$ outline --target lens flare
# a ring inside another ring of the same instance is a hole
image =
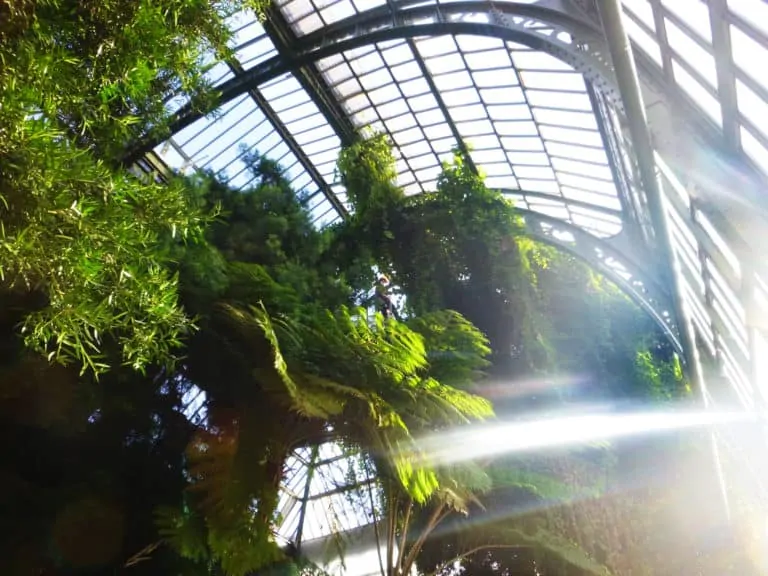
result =
[[[745,413],[727,413],[679,411],[664,412],[596,413],[578,415],[552,416],[536,420],[474,425],[425,437],[419,440],[418,446],[431,465],[441,465],[499,455],[581,445],[620,438],[696,428],[708,428],[744,422],[753,419]]]

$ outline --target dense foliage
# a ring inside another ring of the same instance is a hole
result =
[[[509,417],[534,407],[551,408],[569,401],[665,401],[685,395],[685,385],[677,358],[657,328],[617,288],[573,258],[526,238],[519,215],[499,193],[487,189],[457,154],[443,170],[435,192],[406,199],[392,183],[394,160],[383,136],[361,141],[344,151],[338,166],[356,210],[352,217],[338,226],[331,246],[345,263],[369,257],[381,269],[387,270],[406,297],[405,314],[417,317],[444,306],[458,311],[487,334],[493,351],[490,378],[477,388],[493,400],[497,411]],[[611,482],[606,476],[616,464],[613,456],[600,450],[533,462],[507,457],[494,464],[494,480],[467,519],[437,516],[446,526],[429,526],[430,514],[444,509],[435,504],[409,516],[400,505],[386,505],[384,513],[400,519],[388,523],[391,528],[417,522],[420,530],[439,530],[439,537],[430,539],[419,561],[437,573],[452,569],[454,557],[469,571],[480,571],[480,563],[504,574],[536,569],[543,573],[602,573],[594,554],[606,565],[621,569],[615,557],[606,556],[598,540],[579,538],[572,528],[572,505],[558,506],[552,503],[599,499]],[[639,530],[662,529],[654,519]],[[585,514],[580,521],[587,527],[591,518]],[[354,238],[367,238],[361,248]],[[607,535],[602,525],[596,534]],[[411,547],[425,545],[417,539]],[[653,463],[645,472],[652,475]]]
[[[645,399],[652,388],[655,399],[679,398],[685,387],[673,350],[658,329],[617,288],[573,257],[526,238],[520,216],[500,193],[488,189],[457,153],[440,175],[435,192],[407,198],[393,184],[394,159],[383,135],[360,141],[342,152],[339,164],[341,175],[355,208],[354,216],[338,226],[331,249],[345,265],[368,258],[391,273],[394,283],[405,293],[407,312],[417,315],[445,307],[460,312],[488,336],[493,352],[493,374],[504,381],[534,375],[553,378],[560,374],[578,375],[579,389],[561,386],[558,394],[607,399]]]
[[[0,465],[0,572],[11,575],[172,574],[244,574],[257,569],[296,574],[309,568],[277,543],[278,497],[292,451],[332,440],[364,455],[377,474],[375,507],[381,537],[401,548],[388,547],[385,574],[440,573],[455,559],[472,573],[503,563],[527,573],[598,573],[617,564],[588,538],[579,539],[567,520],[572,499],[598,498],[606,487],[605,470],[613,455],[600,449],[543,458],[513,458],[449,467],[431,463],[418,437],[522,409],[533,396],[546,396],[548,407],[572,398],[669,399],[684,392],[681,371],[660,334],[614,287],[572,259],[527,238],[516,210],[473,173],[459,156],[443,170],[435,192],[408,199],[394,183],[394,165],[388,142],[377,136],[343,150],[338,167],[356,211],[346,222],[322,232],[312,227],[306,198],[291,188],[282,167],[255,152],[246,158],[254,180],[247,190],[236,190],[204,173],[160,183],[124,171],[119,165],[132,141],[167,130],[167,99],[180,96],[205,109],[215,95],[205,76],[208,61],[228,57],[226,16],[245,8],[264,10],[265,1],[144,0],[140,1],[0,0],[0,428],[6,445]],[[389,273],[406,299],[401,320],[386,319],[368,304],[376,269]],[[481,550],[511,550],[527,559],[510,558],[478,556]],[[549,384],[575,373],[580,386]],[[487,512],[505,505],[509,513],[493,518]]]
[[[112,167],[134,137],[153,131],[162,131],[169,117],[163,100],[180,93],[203,103],[211,91],[204,77],[203,52],[225,52],[228,33],[222,18],[235,4],[186,0],[159,2],[72,2],[64,0],[6,1],[2,5],[11,23],[0,37],[0,215],[0,279],[5,299],[19,293],[36,293],[42,305],[25,319],[26,340],[33,348],[63,362],[75,361],[96,371],[104,369],[104,350],[111,346],[120,351],[121,360],[139,369],[150,362],[164,361],[190,325],[177,303],[174,276],[168,272],[168,254],[154,248],[166,236],[186,237],[200,231],[201,216],[189,208],[181,188],[140,182]]]

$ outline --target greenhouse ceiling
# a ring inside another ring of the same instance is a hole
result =
[[[592,109],[601,97],[575,68],[547,53],[501,38],[466,34],[414,35],[369,43],[317,59],[303,67],[275,75],[224,103],[217,119],[197,119],[155,150],[170,166],[212,169],[238,187],[248,183],[241,157],[245,146],[279,160],[295,178],[294,185],[316,195],[311,205],[318,224],[330,223],[349,207],[343,189],[336,183],[335,162],[341,145],[360,129],[389,133],[395,145],[399,183],[409,195],[433,189],[441,164],[461,142],[469,147],[473,164],[486,175],[489,186],[502,189],[519,205],[574,224],[604,238],[621,231],[621,204],[605,143],[612,119]],[[266,24],[270,35],[251,13],[233,18],[238,63],[217,65],[209,75],[222,88],[246,72],[285,58],[290,46],[322,33],[322,25],[337,25],[367,15],[381,18],[382,10],[407,9],[415,3],[317,2],[279,2],[282,22]],[[464,13],[452,9],[451,16],[458,22],[490,21],[493,16],[485,3],[464,3]],[[546,34],[552,29],[542,26],[535,33]],[[436,16],[426,15],[427,24]]]
[[[296,188],[318,193],[312,208],[319,225],[335,220],[348,205],[334,174],[337,151],[356,131],[366,128],[391,134],[398,157],[399,182],[409,194],[433,188],[440,165],[460,142],[468,145],[474,165],[487,176],[488,185],[505,190],[520,206],[576,224],[600,236],[611,236],[621,229],[622,172],[614,138],[616,123],[610,90],[604,90],[594,73],[581,74],[589,60],[566,62],[588,33],[588,13],[580,13],[576,2],[417,2],[406,0],[279,1],[263,26],[253,13],[240,13],[231,19],[236,61],[217,64],[208,75],[226,94],[217,116],[189,123],[155,151],[172,167],[209,168],[239,187],[248,183],[241,157],[243,146],[279,160],[294,175]],[[626,26],[642,57],[662,68],[693,107],[723,129],[724,138],[736,142],[756,164],[768,167],[766,139],[754,120],[766,104],[766,89],[754,67],[760,59],[746,56],[766,51],[761,30],[744,17],[752,4],[766,11],[760,0],[730,2],[726,20],[730,27],[732,57],[714,50],[708,8],[703,2],[693,1],[688,25],[680,19],[680,2],[651,3],[645,0],[625,1]]]
[[[459,147],[490,187],[499,189],[518,206],[533,234],[578,255],[617,283],[658,322],[682,353],[686,338],[677,328],[676,293],[656,254],[654,223],[629,125],[596,4],[589,1],[545,0],[521,2],[378,0],[275,0],[263,22],[247,11],[231,17],[233,61],[212,63],[208,78],[222,92],[216,113],[203,118],[179,100],[167,103],[177,114],[173,137],[162,143],[147,143],[140,149],[176,170],[208,169],[237,188],[247,186],[252,178],[243,161],[244,154],[255,150],[285,167],[295,189],[307,195],[316,226],[325,226],[343,217],[351,208],[336,172],[337,153],[359,133],[387,132],[394,145],[399,183],[408,195],[434,189],[441,164]],[[624,27],[632,41],[658,161],[655,166],[678,209],[669,219],[674,248],[692,276],[676,291],[689,301],[690,315],[711,351],[717,348],[704,286],[717,283],[731,343],[747,355],[748,339],[732,318],[744,318],[743,305],[734,308],[741,281],[737,252],[750,253],[763,225],[748,222],[756,215],[765,216],[764,185],[768,162],[768,137],[756,119],[768,105],[768,90],[751,55],[768,51],[761,15],[768,9],[760,0],[674,1],[628,0],[622,3]],[[717,263],[719,282],[704,279],[706,259]],[[732,369],[744,389],[749,371]],[[723,194],[738,182],[738,194]],[[742,365],[733,353],[730,365]],[[693,205],[688,194],[697,189]]]
[[[177,115],[171,139],[143,144],[148,161],[182,171],[209,170],[240,189],[253,179],[242,158],[252,150],[279,162],[291,177],[293,188],[306,194],[315,223],[322,227],[341,219],[352,209],[335,170],[338,152],[359,133],[385,132],[394,144],[399,184],[408,195],[434,190],[441,165],[458,147],[491,188],[500,189],[520,210],[533,234],[573,252],[613,279],[662,326],[688,363],[705,404],[760,409],[768,398],[761,358],[768,354],[768,276],[760,254],[766,212],[765,191],[768,162],[768,81],[760,65],[768,59],[768,5],[758,0],[623,0],[623,26],[631,41],[649,124],[625,110],[628,94],[620,86],[598,4],[590,0],[473,1],[469,0],[276,0],[263,23],[248,11],[231,17],[233,61],[212,63],[208,78],[222,92],[216,113],[202,118],[179,100],[167,103]],[[308,474],[310,455],[296,455],[297,469],[311,495],[288,485],[281,504],[292,534],[309,502],[341,497],[337,474],[320,489]],[[651,164],[659,182],[649,187],[638,134],[651,132]],[[657,213],[652,207],[656,185],[661,189]]]
[[[675,205],[668,216],[672,249],[684,272],[677,287],[657,255],[651,197],[643,180],[643,164],[628,126],[636,119],[626,113],[597,4],[589,1],[545,0],[521,2],[378,0],[275,0],[263,22],[248,11],[231,17],[233,60],[211,63],[209,78],[222,94],[216,112],[204,117],[178,100],[167,104],[177,114],[172,137],[163,143],[146,143],[138,150],[177,170],[208,169],[237,188],[249,185],[252,178],[242,159],[252,150],[279,162],[288,172],[294,188],[307,196],[315,224],[322,227],[343,218],[351,208],[336,171],[337,153],[358,134],[385,132],[391,139],[397,161],[398,182],[408,195],[433,190],[442,164],[458,147],[490,187],[502,190],[521,211],[532,233],[581,257],[616,282],[658,322],[681,352],[701,339],[714,354],[721,345],[728,348],[723,361],[742,401],[753,405],[749,382],[752,371],[744,311],[752,306],[740,301],[745,263],[762,270],[755,246],[762,241],[765,176],[768,170],[768,134],[757,119],[768,106],[768,88],[753,55],[768,54],[764,17],[768,9],[760,0],[623,1],[623,26],[632,42],[655,151],[654,170],[661,174],[666,204]],[[682,299],[698,334],[687,334],[678,328]],[[764,270],[748,282],[762,293],[766,284]]]

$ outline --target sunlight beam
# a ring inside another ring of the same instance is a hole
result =
[[[674,411],[667,412],[599,413],[553,417],[530,421],[474,425],[425,437],[418,441],[418,445],[430,465],[444,465],[463,461],[500,455],[583,445],[596,442],[626,437],[697,428],[709,428],[728,424],[743,423],[756,418],[745,413]]]

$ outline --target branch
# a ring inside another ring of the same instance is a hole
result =
[[[455,511],[447,506],[443,511],[438,517],[435,523],[435,527],[439,524],[448,516]]]
[[[424,529],[408,553],[405,563],[402,567],[403,574],[409,574],[416,557],[423,546],[428,537],[437,525],[446,517],[449,512],[445,512],[446,505],[442,501],[435,509],[430,517],[428,522]]]
[[[402,571],[402,564],[405,553],[408,529],[411,515],[413,508],[413,500],[409,499],[404,520],[402,529],[400,547],[398,551],[398,559],[397,564],[399,569]]]
[[[426,576],[436,576],[449,565],[464,558],[482,550],[501,549],[528,549],[532,546],[522,545],[517,545],[489,544],[475,547],[444,562],[440,566],[432,572],[425,575]]]
[[[387,576],[384,565],[381,550],[381,541],[378,526],[378,521],[376,515],[376,507],[374,501],[372,487],[373,482],[369,481],[367,484],[369,495],[373,519],[374,531],[375,535],[377,552],[380,570],[382,576]],[[366,468],[368,468],[368,462],[366,458]],[[371,472],[369,468],[367,472]]]
[[[397,510],[398,504],[394,489],[390,486],[389,494],[390,496],[388,535],[387,540],[387,576],[393,576],[394,572],[394,552],[395,534]]]
[[[150,559],[150,555],[161,545],[162,541],[159,541],[148,545],[129,558],[127,560],[124,565],[124,568],[129,568],[134,566],[142,562]]]

